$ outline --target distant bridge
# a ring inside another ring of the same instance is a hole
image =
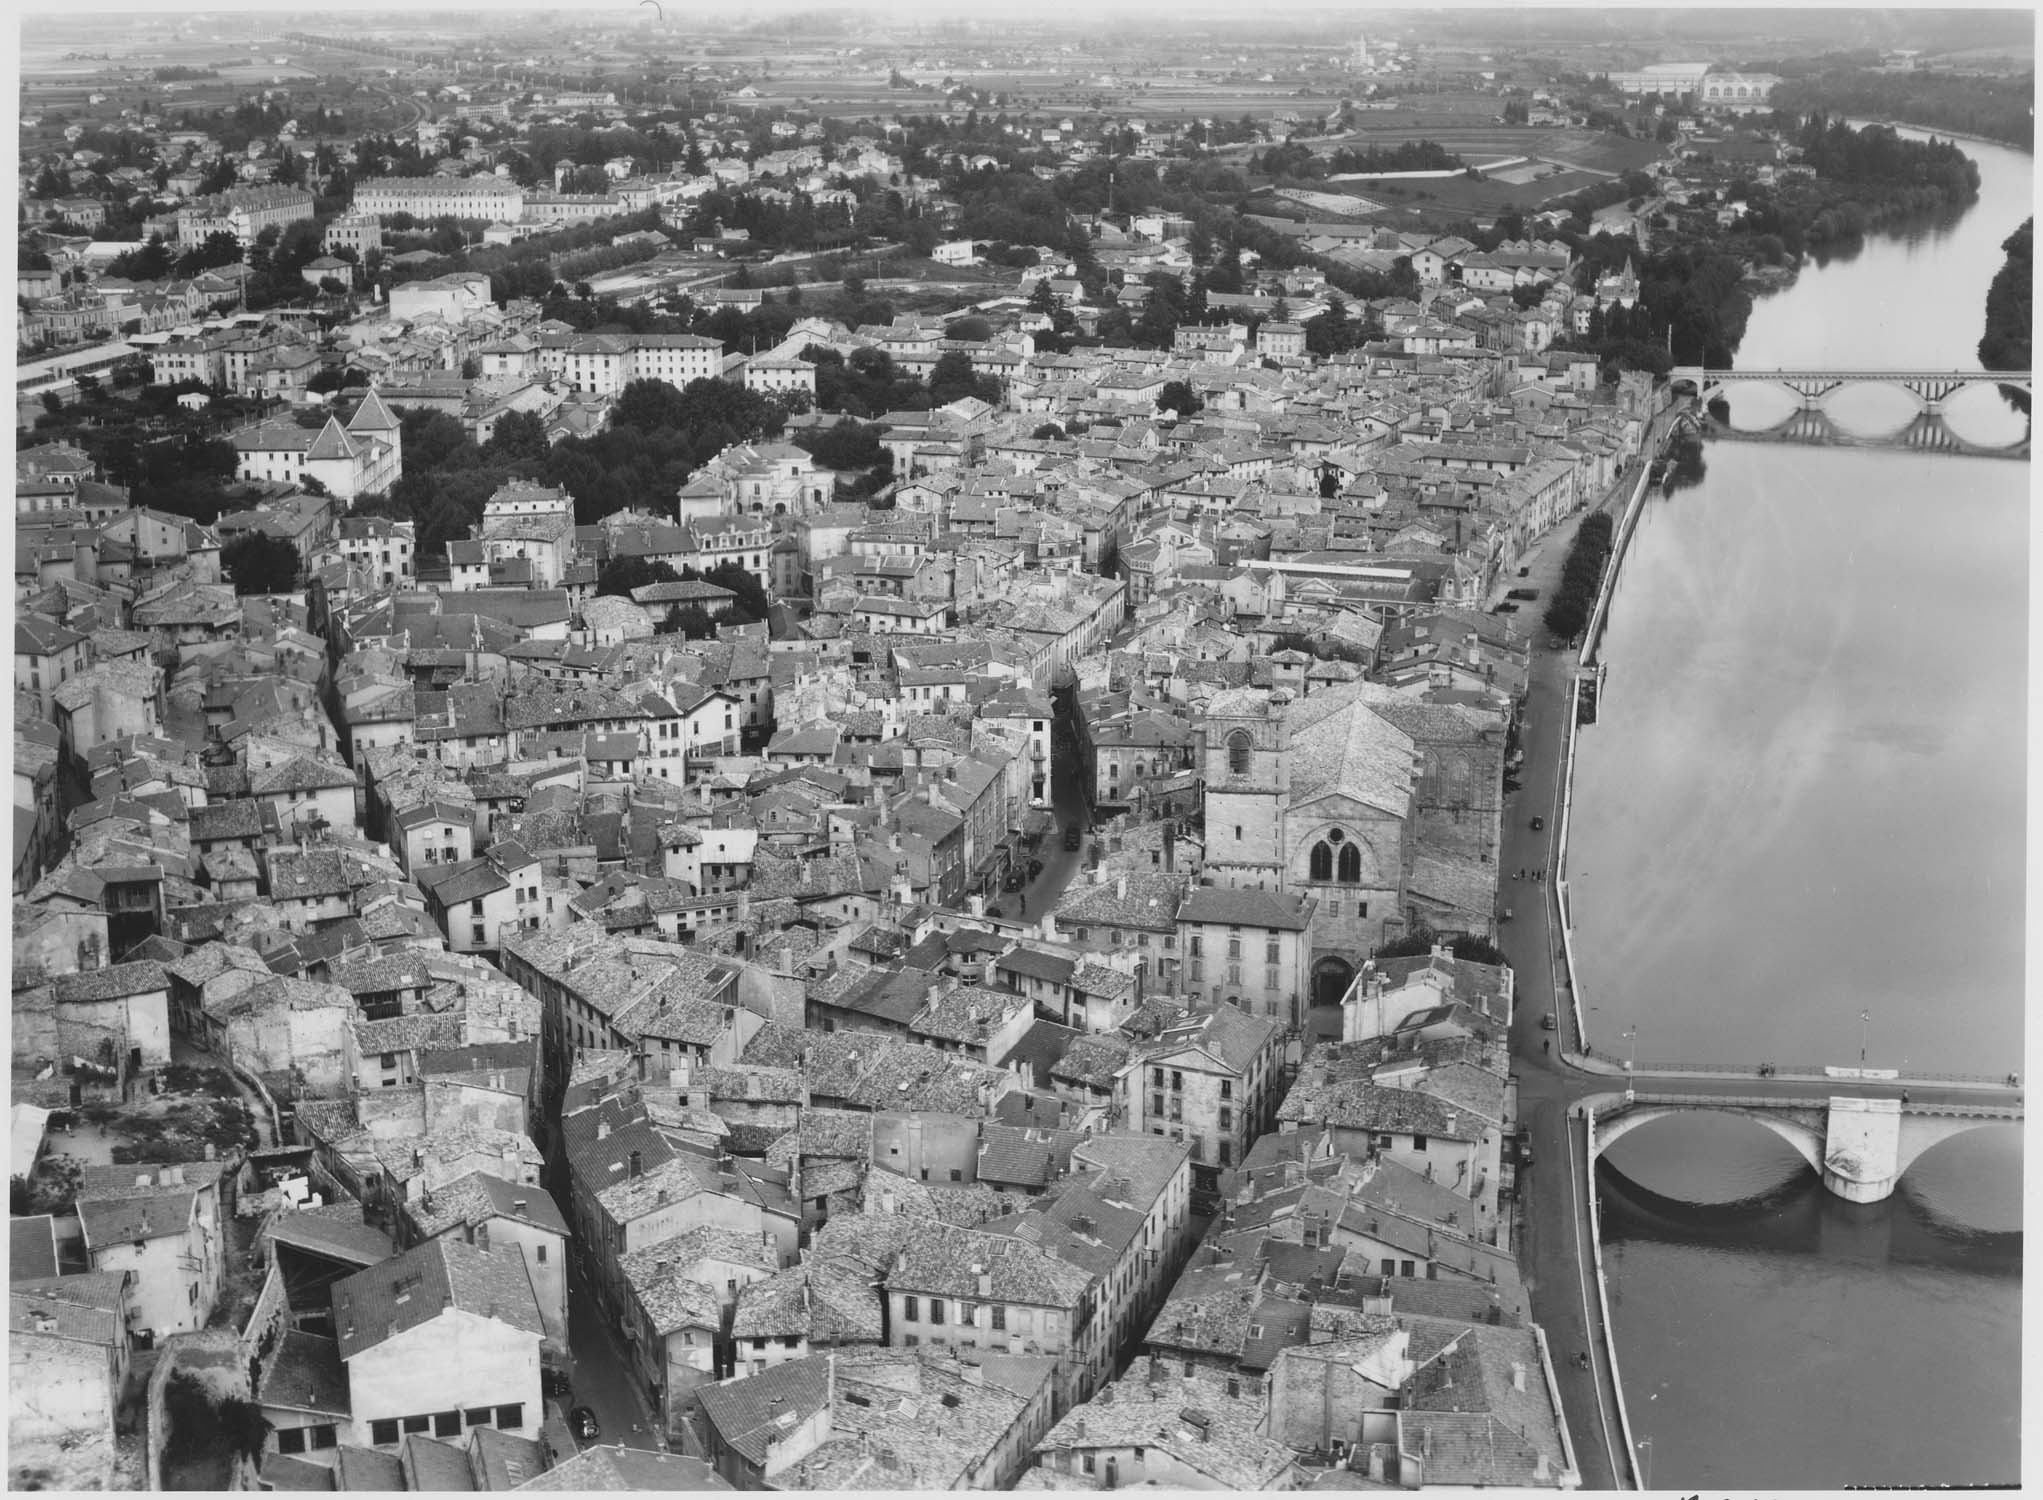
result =
[[[1696,366],[1671,369],[1670,381],[1692,383],[1698,404],[1705,405],[1731,384],[1765,383],[1775,385],[1799,397],[1804,409],[1819,409],[1829,394],[1848,386],[1874,384],[1899,388],[1914,396],[1923,411],[1940,411],[1944,400],[1965,387],[1982,384],[2013,387],[2032,393],[2032,373],[2027,371],[1935,371],[1813,369],[1712,369]]]
[[[1775,370],[1711,370],[1701,367],[1682,367],[1671,372],[1672,380],[1689,382],[1696,392],[1694,406],[1678,419],[1711,436],[1746,441],[1799,443],[1823,446],[1898,447],[1919,452],[2029,459],[2031,439],[2027,423],[2019,437],[2005,444],[1981,444],[1959,434],[1944,420],[1943,403],[1959,390],[1980,384],[2032,392],[2031,372]],[[1866,384],[1883,385],[1908,392],[1917,401],[1917,414],[1901,427],[1884,433],[1868,434],[1847,430],[1831,418],[1824,404],[1837,389]],[[1770,384],[1799,398],[1799,406],[1769,429],[1736,428],[1708,414],[1709,405],[1734,384]]]
[[[1820,1175],[1827,1190],[1855,1202],[1875,1202],[1889,1197],[1902,1174],[1930,1147],[1975,1129],[2020,1123],[2024,1117],[2022,1094],[2013,1088],[1982,1097],[1964,1097],[1941,1091],[1936,1099],[1910,1101],[1904,1089],[1900,1098],[1794,1094],[1781,1092],[1731,1094],[1693,1089],[1657,1087],[1653,1092],[1630,1091],[1596,1101],[1591,1160],[1632,1129],[1673,1115],[1710,1112],[1748,1117],[1788,1142]]]

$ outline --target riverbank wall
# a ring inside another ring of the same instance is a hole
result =
[[[1597,668],[1601,640],[1620,567],[1651,487],[1652,465],[1644,465],[1618,525],[1611,552],[1570,683],[1567,735],[1561,766],[1562,804],[1556,838],[1552,883],[1575,1033],[1585,1054],[1590,1051],[1581,986],[1575,959],[1570,897],[1566,869],[1580,715],[1583,669]],[[1604,1355],[1610,1375],[1625,1452],[1622,1473],[1633,1489],[1643,1488],[1638,1471],[1637,1448],[1629,1420],[1610,1315],[1600,1233],[1600,1210],[1592,1151],[1595,1124],[1593,1109],[1585,1109],[1584,1162],[1592,1259]],[[1665,437],[1660,434],[1648,449],[1657,452]]]
[[[1601,1243],[1601,1211],[1591,1146],[1596,1125],[1594,1107],[1584,1104],[1584,1146],[1588,1220],[1591,1229],[1590,1244],[1605,1350],[1625,1453],[1623,1471],[1634,1489],[1645,1489],[1638,1467],[1638,1444],[1633,1434],[1618,1367],[1614,1333],[1612,1329]]]
[[[1586,1053],[1589,1049],[1585,1009],[1575,956],[1567,864],[1580,710],[1582,669],[1600,667],[1598,655],[1620,566],[1651,487],[1651,464],[1643,467],[1620,520],[1570,684],[1566,741],[1560,766],[1561,806],[1555,844],[1552,885],[1558,918],[1562,958],[1576,1033]]]

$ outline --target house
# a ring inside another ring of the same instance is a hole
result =
[[[1114,1489],[1136,1487],[1176,1490],[1279,1491],[1297,1488],[1303,1483],[1293,1450],[1265,1435],[1265,1403],[1259,1396],[1231,1390],[1224,1383],[1151,1366],[1134,1368],[1087,1403],[1063,1416],[1034,1450],[1045,1487]]]
[[[117,1058],[131,1071],[166,1066],[170,1060],[169,981],[162,965],[152,959],[57,975],[52,982],[60,1041],[69,1052],[99,1061]]]
[[[331,1291],[336,1352],[345,1371],[348,1396],[347,1442],[389,1452],[413,1435],[456,1440],[482,1425],[529,1438],[538,1436],[544,1417],[540,1375],[544,1323],[521,1253],[475,1248],[458,1238],[443,1235],[337,1282]]]
[[[225,1256],[221,1187],[227,1164],[207,1161],[181,1164],[135,1164],[85,1168],[77,1205],[85,1252],[92,1271],[131,1275],[130,1327],[139,1346],[146,1347],[171,1333],[195,1331],[208,1325],[221,1288]]]
[[[112,1443],[116,1416],[129,1372],[132,1343],[130,1334],[132,1274],[123,1270],[63,1276],[52,1274],[12,1278],[9,1285],[9,1441],[17,1456],[30,1443],[47,1437],[64,1443],[84,1434]]]
[[[1238,1165],[1257,1136],[1272,1127],[1283,1059],[1282,1032],[1275,1021],[1249,1015],[1224,1002],[1204,1016],[1185,1015],[1139,1048],[1117,1077],[1116,1100],[1128,1130],[1185,1141],[1192,1151],[1194,1191],[1209,1202],[1217,1189],[1218,1173]]]
[[[1176,918],[1185,993],[1232,1005],[1295,1033],[1304,1023],[1303,1004],[1311,957],[1307,939],[1316,907],[1315,898],[1295,892],[1202,886],[1186,892]]]
[[[90,638],[39,614],[18,615],[15,627],[14,683],[17,690],[32,692],[40,701],[45,716],[52,710],[55,688],[86,669],[89,659]]]
[[[860,1349],[796,1360],[760,1375],[707,1387],[702,1392],[706,1456],[723,1478],[737,1487],[786,1491],[842,1491],[868,1483],[901,1493],[1009,1488],[1027,1464],[1033,1445],[1050,1424],[1054,1361],[1046,1357],[995,1353],[954,1355],[920,1350]]]
[[[567,1276],[568,1224],[550,1195],[543,1189],[478,1170],[428,1189],[401,1209],[404,1238],[414,1242],[450,1236],[491,1255],[521,1256],[549,1346],[563,1351],[567,1346]]]
[[[675,1432],[694,1407],[695,1392],[717,1376],[719,1343],[742,1288],[777,1274],[781,1259],[772,1239],[702,1223],[680,1235],[653,1243],[620,1258],[618,1265],[629,1290],[622,1319],[633,1370],[649,1393],[657,1393],[656,1407],[668,1432]]]

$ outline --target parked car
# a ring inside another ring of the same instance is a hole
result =
[[[1063,847],[1068,851],[1076,851],[1082,846],[1084,836],[1082,829],[1075,824],[1067,827],[1064,834]]]
[[[600,1436],[600,1424],[593,1410],[585,1405],[574,1407],[569,1415],[569,1423],[572,1431],[577,1438],[586,1441],[593,1440]]]
[[[1517,1158],[1519,1166],[1530,1166],[1535,1158],[1529,1128],[1520,1127],[1517,1137]]]
[[[1537,815],[1530,818],[1530,826],[1533,831],[1542,831],[1545,825],[1543,816]]]
[[[1005,892],[1011,893],[1021,890],[1026,883],[1026,876],[1019,870],[1010,870],[1003,882],[1003,888]]]
[[[545,1395],[565,1399],[571,1397],[572,1391],[570,1376],[565,1369],[550,1365],[542,1367],[542,1387]]]
[[[1039,858],[1031,858],[1028,863],[1027,872],[1027,879],[1032,880],[1041,875],[1045,867],[1044,862]]]
[[[1542,1013],[1540,1024],[1543,1030],[1552,1031],[1557,1030],[1557,1022],[1552,1012]]]

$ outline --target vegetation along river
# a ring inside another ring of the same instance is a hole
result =
[[[1600,720],[1582,736],[1569,864],[1589,1033],[1607,1051],[1634,1025],[1639,1060],[1856,1064],[1863,1040],[1871,1066],[1994,1074],[2022,1066],[2029,464],[2008,459],[1714,440],[1700,484],[1650,501],[1615,589]],[[1643,1126],[1613,1147],[1601,1174],[1613,1320],[1631,1419],[1652,1487],[1811,1488],[2011,1482],[2019,1464],[2021,1138],[2011,1127],[1972,1132],[1926,1152],[1888,1202],[1859,1207],[1828,1195],[1793,1149],[1752,1122],[1710,1115]],[[1985,295],[2008,235],[2033,212],[2030,156],[1967,142],[1983,176],[1977,204],[1871,240],[1756,305],[1736,361],[1740,368],[1976,369]],[[2019,435],[2024,420],[1989,386],[1951,400],[1948,424],[1979,442]],[[1907,395],[1865,388],[1831,397],[1832,418],[1863,433],[1900,427],[1915,410]],[[1733,425],[1766,428],[1789,409],[1771,387],[1738,388]]]

